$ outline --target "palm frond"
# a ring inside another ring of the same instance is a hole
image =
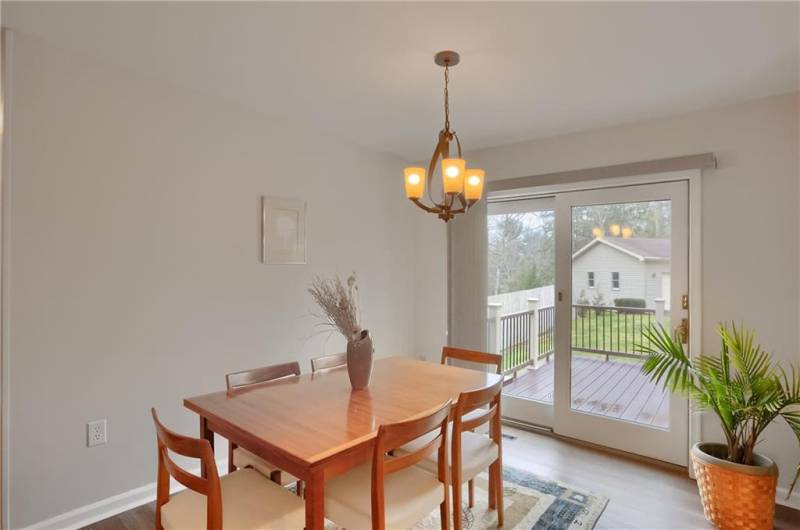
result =
[[[765,376],[771,367],[770,354],[762,350],[758,345],[754,345],[755,335],[753,331],[738,327],[732,322],[730,330],[724,326],[719,326],[718,331],[723,343],[730,353],[730,359],[740,376],[751,381]]]
[[[793,404],[800,403],[800,374],[794,365],[790,365],[791,371],[791,375],[790,377],[782,366],[778,365],[778,369],[781,375],[775,377],[780,379],[780,385],[785,399]]]
[[[657,327],[649,327],[641,332],[645,340],[645,344],[636,346],[636,350],[648,355],[642,367],[642,372],[650,376],[651,381],[659,383],[663,380],[665,387],[674,392],[689,393],[694,389],[694,367],[685,352],[681,343],[674,340],[670,334],[660,323]]]

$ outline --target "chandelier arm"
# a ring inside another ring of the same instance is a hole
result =
[[[468,207],[468,205],[466,201],[463,193],[459,193],[458,196],[459,201],[461,205],[461,209],[465,211]]]
[[[452,131],[452,136],[455,138],[457,146],[458,152],[458,158],[463,158],[462,154],[462,150],[461,146],[460,141],[455,131]]]
[[[445,195],[445,207],[447,211],[451,211],[454,201],[454,193],[448,193],[446,194]]]
[[[430,202],[441,208],[446,204],[446,196],[444,197],[442,203],[438,202],[432,197],[431,190],[436,164],[440,156],[443,158],[447,158],[449,153],[449,146],[446,134],[442,131],[440,132],[438,141],[431,158],[428,169],[427,178],[427,192]]]
[[[435,207],[430,207],[421,202],[420,200],[415,198],[411,198],[412,202],[413,202],[419,207],[427,212],[439,214],[443,211],[439,206]]]
[[[429,199],[432,203],[436,204],[436,202],[433,198],[431,192],[433,178],[433,174],[439,153],[439,145],[438,143],[432,155],[429,165],[427,175],[427,182],[426,191]]]

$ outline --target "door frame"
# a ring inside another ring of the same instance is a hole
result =
[[[8,200],[9,135],[8,124],[10,93],[10,75],[13,40],[11,31],[6,28],[0,28],[0,527],[10,529],[9,488],[9,454],[8,449],[10,445],[9,418],[9,385],[8,354],[9,321],[8,300],[8,262],[9,256],[8,249],[9,239],[6,233],[9,225],[6,219],[9,211],[6,204]]]
[[[690,330],[689,351],[692,357],[698,356],[702,349],[702,213],[701,209],[702,199],[702,170],[698,168],[622,177],[608,177],[576,182],[568,182],[560,184],[552,184],[508,190],[489,191],[486,201],[499,202],[551,196],[558,193],[572,191],[583,191],[624,186],[682,181],[688,181],[688,212],[689,218],[688,235],[689,239],[688,276],[690,304],[689,309]],[[702,439],[702,429],[701,416],[690,400],[688,407],[688,448]],[[688,466],[689,477],[695,478],[692,466]]]

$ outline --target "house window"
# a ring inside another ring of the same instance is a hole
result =
[[[595,286],[595,279],[594,272],[588,272],[587,275],[587,284],[589,288],[594,288]]]
[[[618,290],[620,287],[620,277],[619,272],[613,272],[612,271],[611,276],[612,289]]]

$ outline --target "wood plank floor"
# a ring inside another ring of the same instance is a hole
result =
[[[511,437],[504,440],[504,464],[529,471],[546,478],[560,481],[581,489],[610,497],[610,502],[595,528],[599,530],[713,530],[712,526],[705,521],[694,481],[687,477],[685,471],[679,471],[590,448],[553,437],[505,426],[503,432]],[[86,530],[152,530],[154,521],[154,507],[151,503],[86,527]],[[777,506],[775,530],[800,529],[800,511]]]
[[[669,401],[667,393],[649,380],[640,370],[640,364],[633,362],[607,361],[602,357],[574,355],[572,361],[572,407],[576,410],[668,429],[669,419]],[[553,393],[554,363],[550,361],[536,369],[530,368],[518,373],[517,378],[504,387],[504,394],[523,398],[552,403]]]

